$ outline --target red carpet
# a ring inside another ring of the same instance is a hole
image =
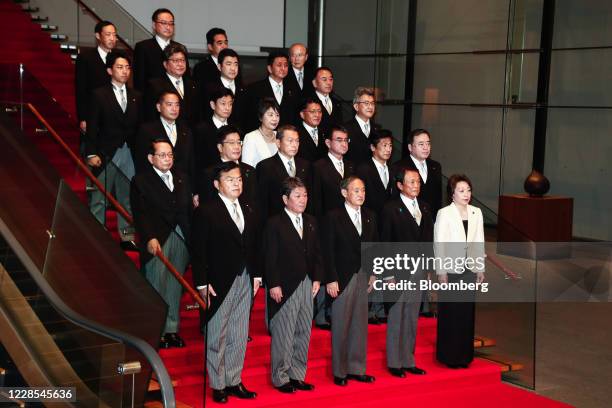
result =
[[[318,404],[337,407],[408,406],[447,407],[562,407],[566,405],[502,383],[498,366],[477,358],[468,370],[452,370],[439,365],[434,359],[435,319],[420,320],[416,354],[418,366],[428,370],[425,376],[409,376],[403,380],[387,374],[384,350],[386,326],[370,326],[368,337],[368,373],[377,376],[374,384],[349,383],[348,387],[339,387],[333,384],[331,370],[331,345],[329,332],[314,329],[311,342],[307,380],[315,384],[315,391],[286,395],[273,390],[270,379],[270,340],[263,325],[263,297],[260,291],[251,318],[251,335],[254,339],[248,346],[243,379],[245,385],[259,394],[257,399],[245,402],[231,397],[230,406],[267,407],[312,407]],[[36,84],[28,83],[24,93],[26,101],[34,104],[74,151],[78,151],[79,134],[76,125],[73,89],[73,66],[68,56],[61,53],[58,46],[11,0],[0,0],[0,14],[4,21],[0,28],[0,35],[6,40],[4,52],[0,56],[0,63],[23,63],[35,78]],[[195,407],[203,407],[203,339],[198,330],[199,319],[197,310],[187,311],[182,307],[181,334],[187,342],[187,348],[164,350],[160,353],[176,383],[175,392],[178,401]],[[25,129],[27,134],[85,203],[84,179],[70,159],[52,139],[49,134],[34,132],[39,125],[31,115],[25,115]],[[5,101],[18,100],[18,78],[14,67],[2,66],[3,77],[8,80],[0,82],[0,98]],[[113,212],[109,212],[108,228],[114,232],[115,217]],[[206,405],[214,406],[208,389]],[[182,306],[192,302],[185,295]],[[137,262],[137,255],[131,252],[129,256]]]

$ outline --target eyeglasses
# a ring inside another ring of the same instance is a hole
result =
[[[178,64],[182,64],[186,63],[186,60],[183,58],[169,58],[168,60],[174,63]]]
[[[350,138],[335,138],[331,140],[339,143],[350,143]]]
[[[173,26],[176,24],[172,21],[168,21],[158,20],[155,22],[157,23],[164,26]]]
[[[221,143],[224,144],[226,144],[234,146],[237,145],[241,146],[243,145],[243,141],[225,141]]]
[[[174,154],[172,153],[167,153],[163,152],[165,153],[156,153],[153,155],[157,156],[162,159],[166,159],[167,158],[172,159],[174,158]]]
[[[359,101],[356,103],[365,105],[366,107],[375,106],[376,104],[376,102],[372,101]]]

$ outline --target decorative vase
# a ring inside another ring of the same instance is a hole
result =
[[[538,171],[534,169],[529,175],[526,179],[524,183],[524,188],[527,193],[532,197],[541,197],[549,191],[550,187],[550,182],[543,174]]]

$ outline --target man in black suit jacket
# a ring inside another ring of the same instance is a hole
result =
[[[152,14],[152,18],[154,37],[137,43],[134,48],[134,87],[138,90],[144,93],[150,79],[162,77],[166,74],[163,65],[163,51],[169,44],[180,44],[172,40],[174,33],[175,25],[173,12],[165,8],[159,8]],[[186,65],[186,75],[189,76],[189,65],[187,60]]]
[[[298,390],[312,391],[315,386],[304,382],[312,324],[312,299],[319,290],[320,283],[324,276],[323,262],[320,248],[318,226],[315,218],[305,213],[308,197],[305,185],[299,178],[291,177],[284,181],[280,192],[285,208],[268,221],[264,234],[263,244],[264,276],[269,293],[267,298],[269,326],[272,338],[271,343],[272,383],[282,393],[292,393]]]
[[[334,300],[332,304],[332,365],[335,385],[345,386],[348,379],[370,383],[374,381],[374,377],[366,374],[368,309],[367,302],[367,295],[371,290],[375,278],[361,269],[361,242],[378,242],[378,229],[374,212],[362,206],[366,195],[366,189],[362,180],[355,176],[351,176],[342,180],[341,191],[345,201],[344,208],[336,208],[327,213],[326,220],[323,229],[323,245],[327,270],[326,285],[328,295]]]
[[[290,46],[289,51],[289,55],[291,67],[288,71],[286,79],[287,84],[297,90],[300,96],[311,94],[313,91],[312,80],[314,77],[313,71],[310,66],[307,65],[308,59],[308,51],[305,45],[301,43],[295,43]]]
[[[349,121],[344,125],[348,131],[351,142],[347,154],[347,160],[351,160],[358,166],[362,163],[370,159],[371,155],[369,139],[370,135],[377,127],[372,120],[376,110],[375,94],[373,88],[358,87],[355,91],[353,102],[353,107],[356,112],[354,118]]]
[[[148,156],[149,168],[135,176],[131,184],[130,196],[136,228],[139,235],[141,244],[140,263],[147,279],[169,306],[165,326],[160,344],[160,348],[183,347],[184,343],[177,333],[179,329],[179,306],[182,288],[179,282],[155,255],[162,252],[179,273],[183,274],[189,262],[189,256],[187,240],[190,236],[191,212],[191,195],[190,182],[185,174],[173,168],[173,153],[172,146],[165,138],[152,142]]]
[[[299,136],[296,128],[291,125],[285,125],[278,128],[276,133],[278,152],[273,156],[260,162],[256,167],[258,186],[257,191],[258,205],[258,209],[261,215],[262,226],[268,218],[281,212],[285,206],[281,195],[282,183],[288,177],[299,177],[308,188],[311,182],[311,170],[310,163],[302,159],[295,157],[299,147]]]
[[[234,95],[234,99],[231,117],[228,121],[242,129],[241,121],[243,117],[243,105],[245,101],[246,93],[246,88],[243,87],[239,76],[239,56],[234,50],[227,48],[220,52],[218,56],[220,77],[207,83],[203,90],[204,99],[204,106],[205,118],[213,114],[212,110],[209,105],[205,103],[206,101],[210,101],[211,96],[218,88],[223,87],[231,90]]]
[[[156,105],[158,113],[157,119],[141,124],[136,136],[135,151],[135,157],[134,161],[137,173],[148,169],[150,165],[147,157],[151,141],[158,139],[168,140],[173,145],[174,157],[174,168],[179,170],[188,176],[192,183],[194,182],[195,174],[194,144],[191,129],[183,121],[178,120],[181,108],[179,95],[174,91],[165,91],[160,95]]]
[[[257,181],[255,169],[249,165],[240,161],[242,149],[242,144],[239,131],[235,126],[227,125],[217,129],[217,147],[219,154],[218,161],[205,169],[198,174],[197,187],[197,191],[202,202],[206,201],[215,197],[217,192],[213,184],[215,168],[221,163],[231,161],[240,165],[243,188],[240,200],[248,203],[253,206],[256,205],[256,197]]]
[[[107,85],[96,89],[93,94],[90,117],[88,122],[85,143],[85,154],[87,158],[87,163],[108,192],[114,189],[116,198],[126,210],[130,212],[129,189],[129,182],[134,174],[134,166],[132,156],[135,134],[140,121],[141,103],[140,93],[126,87],[130,72],[130,58],[122,51],[115,50],[107,55],[107,72],[110,76]],[[90,210],[100,223],[105,224],[106,200],[105,195],[96,189],[90,195]],[[124,249],[135,249],[133,230],[124,218],[119,215],[118,222],[119,233]]]
[[[209,55],[195,65],[193,72],[193,76],[197,83],[204,89],[209,82],[216,82],[220,75],[219,72],[219,62],[218,58],[221,51],[229,47],[226,32],[223,28],[213,27],[206,34],[206,39]]]
[[[319,126],[322,115],[322,106],[318,99],[310,98],[305,98],[301,106],[300,113],[302,120],[301,126],[297,126],[300,138],[300,144],[297,156],[313,163],[325,156],[327,152],[327,147],[325,143],[325,134]]]
[[[156,107],[159,96],[162,92],[173,91],[179,94],[181,105],[180,119],[191,126],[194,126],[200,120],[202,109],[200,101],[200,93],[194,81],[186,75],[186,68],[187,55],[186,50],[181,44],[171,44],[163,51],[163,65],[165,72],[163,76],[149,79],[147,89],[145,93],[145,119],[152,120],[157,117],[158,113]]]
[[[417,171],[403,168],[395,176],[396,187],[400,192],[399,198],[392,199],[384,207],[381,219],[382,227],[381,242],[400,242],[423,243],[423,245],[414,245],[412,257],[420,257],[424,253],[428,256],[432,255],[433,229],[433,221],[430,208],[426,202],[417,200],[420,189],[420,178]],[[421,375],[426,373],[415,365],[414,353],[421,294],[418,288],[419,282],[423,277],[423,269],[388,276],[384,278],[397,281],[409,280],[417,284],[417,290],[406,290],[397,294],[385,293],[385,301],[389,301],[387,335],[387,365],[391,374],[400,377],[405,377],[406,373]]]
[[[280,125],[287,124],[292,124],[295,122],[299,99],[299,94],[293,87],[285,83],[285,79],[288,73],[288,56],[281,52],[271,52],[268,58],[268,63],[267,68],[269,76],[262,80],[254,83],[249,86],[247,90],[247,98],[245,104],[244,120],[242,122],[245,127],[245,133],[257,129],[259,125],[259,121],[257,109],[260,100],[267,97],[275,98],[280,107]]]
[[[333,74],[330,68],[326,67],[320,67],[316,69],[312,82],[314,89],[309,95],[322,103],[322,117],[320,126],[324,132],[328,132],[331,127],[335,125],[343,125],[343,117],[341,101],[333,92],[333,87],[334,81]]]
[[[109,83],[109,76],[106,69],[106,55],[115,48],[117,40],[117,35],[115,26],[110,21],[101,21],[95,25],[95,36],[97,44],[97,48],[85,49],[81,50],[76,60],[75,67],[75,95],[77,111],[77,115],[81,132],[86,133],[86,123],[90,113],[90,106],[93,90]]]
[[[380,219],[384,205],[390,199],[393,181],[391,175],[393,174],[389,169],[388,161],[392,154],[393,139],[391,132],[385,129],[381,129],[373,133],[370,139],[372,154],[372,159],[362,163],[357,169],[356,173],[364,182],[367,194],[366,194],[364,206],[374,211],[379,219]],[[376,291],[370,296],[369,317],[370,324],[377,324],[386,320],[386,315],[380,292]]]
[[[211,165],[216,163],[218,159],[217,138],[217,130],[223,126],[228,125],[233,109],[234,94],[230,90],[224,87],[218,87],[210,94],[208,103],[212,113],[196,126],[194,131],[196,143],[196,166],[200,172]]]
[[[231,160],[217,165],[214,171],[214,186],[218,193],[215,197],[205,202],[196,210],[194,218],[193,261],[194,283],[203,298],[208,300],[210,305],[206,312],[206,325],[207,370],[215,402],[226,402],[229,395],[247,399],[255,398],[256,394],[246,389],[242,383],[241,377],[247,342],[251,299],[256,293],[261,283],[261,277],[257,269],[257,251],[259,238],[257,217],[252,207],[241,199],[242,187],[242,179],[239,165]]]
[[[442,169],[440,163],[430,158],[431,150],[431,140],[430,133],[424,129],[415,129],[410,134],[408,138],[408,144],[409,156],[400,160],[393,164],[393,169],[397,171],[401,167],[417,170],[421,177],[421,190],[418,198],[428,203],[432,211],[434,222],[438,211],[442,206]]]

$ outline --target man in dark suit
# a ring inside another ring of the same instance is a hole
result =
[[[232,161],[239,165],[242,179],[243,189],[241,200],[248,203],[253,206],[256,204],[256,195],[257,181],[255,169],[249,165],[240,161],[242,149],[242,143],[239,130],[230,124],[217,129],[217,148],[219,153],[218,162],[205,169],[198,174],[197,186],[201,201],[203,202],[215,197],[217,192],[213,184],[214,176],[214,169],[221,163]]]
[[[199,172],[218,161],[217,138],[217,130],[223,126],[227,125],[233,110],[234,95],[231,90],[224,87],[217,87],[210,93],[208,104],[213,113],[197,124],[195,128],[196,150],[196,163]]]
[[[321,102],[322,108],[322,117],[320,126],[324,132],[328,132],[331,127],[335,125],[342,125],[343,121],[342,106],[340,100],[333,92],[333,87],[334,81],[333,74],[330,68],[326,67],[319,67],[315,72],[312,82],[314,88],[310,95]]]
[[[207,358],[206,364],[214,401],[220,403],[227,402],[228,396],[235,396],[242,399],[251,399],[256,397],[256,393],[248,390],[242,383],[241,376],[246,350],[249,322],[249,310],[252,298],[256,293],[261,283],[261,277],[257,271],[258,225],[257,218],[252,207],[241,199],[242,189],[242,178],[239,164],[231,161],[218,164],[214,171],[214,186],[218,193],[215,197],[203,203],[194,214],[193,261],[194,283],[203,298],[208,300],[210,305],[206,312],[206,336]]]
[[[76,60],[75,67],[75,95],[78,121],[82,133],[86,132],[86,123],[90,113],[90,106],[93,90],[101,86],[108,84],[109,78],[106,68],[106,55],[115,48],[117,40],[117,35],[115,26],[110,21],[101,21],[96,24],[95,29],[95,36],[97,44],[97,48],[85,49],[81,50]]]
[[[290,46],[289,51],[290,64],[291,64],[286,80],[288,85],[291,86],[299,92],[300,96],[311,94],[313,91],[312,80],[314,76],[311,68],[307,65],[308,57],[308,51],[304,44],[300,43],[295,43]]]
[[[144,93],[150,79],[162,77],[166,74],[163,65],[163,51],[169,44],[180,44],[172,40],[174,33],[175,26],[174,15],[169,9],[163,8],[158,8],[152,15],[152,29],[155,34],[152,38],[138,42],[134,48],[134,87],[138,90]],[[186,66],[186,75],[189,76],[189,65],[187,59]]]
[[[193,184],[195,173],[194,143],[190,127],[178,119],[181,108],[179,95],[174,91],[163,91],[159,97],[156,105],[158,116],[155,120],[141,124],[136,135],[135,152],[135,159],[134,161],[137,173],[146,170],[150,167],[147,157],[148,152],[151,141],[157,139],[164,139],[169,141],[173,145],[174,161],[174,168],[179,170],[188,176]]]
[[[314,389],[314,385],[304,382],[312,323],[312,300],[319,290],[320,283],[324,276],[323,263],[319,241],[319,236],[316,218],[305,213],[308,197],[305,185],[299,178],[291,177],[284,181],[280,192],[285,208],[268,221],[264,234],[263,257],[265,261],[264,274],[266,285],[269,290],[267,298],[269,327],[271,334],[271,347],[272,383],[282,393],[293,393],[297,390],[309,391]]]
[[[219,63],[218,56],[222,50],[228,48],[228,41],[226,32],[223,28],[213,27],[206,34],[206,39],[209,55],[205,57],[202,61],[195,65],[193,72],[193,76],[197,83],[204,89],[209,82],[215,82],[219,77]]]
[[[393,182],[390,178],[390,174],[388,162],[392,154],[393,139],[391,132],[385,129],[381,129],[373,133],[370,139],[372,154],[372,159],[361,164],[357,169],[356,173],[364,182],[367,194],[366,194],[364,206],[374,211],[380,220],[384,206],[391,196],[391,189]],[[386,316],[382,299],[378,290],[370,295],[369,320],[369,324],[378,324],[386,321]]]
[[[163,65],[165,72],[163,76],[149,79],[147,88],[145,94],[145,119],[150,120],[156,118],[158,113],[156,107],[159,96],[162,92],[171,91],[175,92],[180,96],[181,108],[180,119],[191,126],[195,125],[201,117],[201,113],[202,109],[200,101],[200,93],[194,81],[186,75],[187,63],[187,56],[186,49],[181,44],[171,44],[164,49],[163,56]]]
[[[378,242],[378,229],[374,212],[362,206],[366,195],[366,189],[362,180],[355,176],[351,176],[342,180],[341,189],[342,195],[345,199],[344,208],[336,208],[327,213],[326,220],[323,229],[323,249],[327,274],[326,287],[328,295],[333,299],[332,308],[332,366],[335,385],[346,386],[348,379],[369,383],[374,382],[374,377],[366,374],[368,308],[367,303],[367,295],[371,290],[375,278],[361,269],[361,242]]]
[[[311,170],[310,163],[302,159],[295,157],[299,148],[299,135],[296,128],[291,125],[283,125],[277,129],[276,137],[277,139],[278,152],[273,156],[260,162],[256,168],[258,184],[257,192],[258,204],[258,209],[262,218],[262,226],[268,218],[281,212],[284,207],[284,202],[280,193],[283,181],[288,177],[299,177],[308,188],[311,182]]]
[[[351,142],[347,154],[347,160],[351,160],[358,166],[371,158],[370,144],[368,140],[371,133],[376,127],[372,120],[376,110],[376,103],[374,90],[372,88],[358,87],[355,91],[353,102],[353,107],[356,112],[356,116],[344,125],[347,128]]]
[[[218,57],[220,77],[213,81],[208,82],[204,88],[203,96],[205,95],[203,101],[209,101],[212,94],[220,87],[224,87],[232,91],[234,95],[234,101],[232,111],[232,115],[228,121],[242,129],[241,122],[243,115],[242,105],[244,104],[244,99],[246,95],[246,90],[242,85],[239,75],[239,56],[234,50],[227,48],[220,52]],[[205,116],[207,117],[213,114],[211,108],[205,104]]]
[[[268,97],[275,98],[280,107],[280,125],[287,124],[294,124],[298,107],[299,95],[296,89],[285,83],[285,79],[288,73],[288,56],[281,52],[271,52],[268,57],[267,69],[269,74],[267,78],[252,84],[247,88],[247,102],[245,102],[245,118],[243,121],[245,127],[244,131],[248,132],[258,128],[259,122],[257,107],[261,99]]]
[[[381,242],[398,242],[425,243],[414,250],[414,257],[422,256],[423,251],[428,255],[432,253],[433,232],[433,220],[429,205],[423,201],[417,200],[420,189],[420,178],[418,172],[414,170],[402,168],[395,176],[396,187],[400,192],[400,196],[389,201],[384,207],[381,219],[382,227]],[[400,282],[406,280],[416,283],[417,290],[405,290],[396,295],[385,292],[385,301],[389,302],[386,345],[387,365],[391,374],[398,377],[405,377],[406,373],[421,375],[426,373],[415,365],[414,353],[421,294],[418,288],[419,281],[423,278],[423,269],[418,270],[388,275],[384,279],[391,281]]]
[[[129,182],[135,173],[131,150],[134,148],[134,140],[137,128],[140,122],[141,102],[141,94],[126,87],[130,74],[130,58],[122,51],[116,50],[107,55],[107,72],[110,76],[107,85],[94,90],[91,106],[91,113],[88,121],[85,142],[85,155],[87,159],[87,163],[107,191],[114,190],[117,200],[128,212],[130,211],[129,188]],[[106,199],[104,194],[96,189],[91,192],[89,205],[92,213],[101,224],[105,225]],[[136,250],[133,229],[122,216],[118,216],[118,227],[123,249]]]
[[[297,127],[300,138],[300,144],[297,156],[313,163],[325,156],[327,152],[327,147],[325,143],[325,133],[320,129],[319,125],[321,121],[322,113],[322,107],[318,99],[310,98],[305,98],[300,109],[300,116],[302,119],[302,125]]]
[[[191,210],[191,194],[190,183],[186,175],[173,167],[173,146],[165,139],[152,141],[148,156],[149,168],[135,176],[131,184],[130,196],[136,228],[139,235],[141,244],[140,263],[147,279],[168,305],[168,312],[159,348],[184,347],[184,342],[178,334],[179,326],[179,305],[182,292],[182,286],[156,255],[161,251],[179,273],[183,274],[189,262],[188,244],[187,240],[190,236]]]

